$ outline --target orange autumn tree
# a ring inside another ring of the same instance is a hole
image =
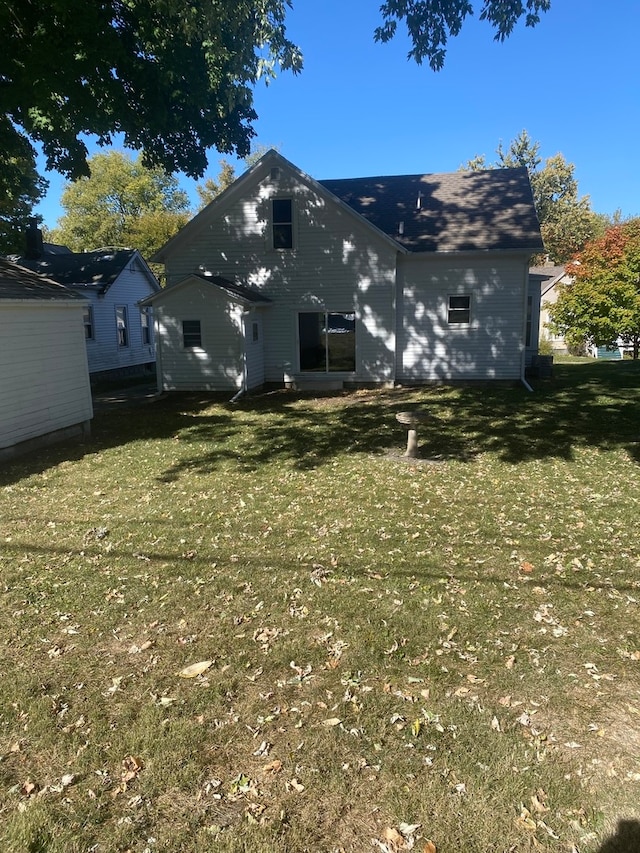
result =
[[[640,218],[634,218],[608,228],[601,238],[590,241],[566,268],[574,282],[563,287],[556,303],[548,306],[552,331],[564,335],[569,345],[578,346],[584,342],[601,346],[613,345],[619,339],[632,347],[634,360],[638,358],[640,346]]]

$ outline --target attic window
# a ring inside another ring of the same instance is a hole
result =
[[[279,250],[289,249],[293,248],[293,204],[292,199],[281,198],[272,200],[272,216],[273,248]]]
[[[276,181],[279,180],[280,176],[280,168],[278,167],[273,167],[270,171],[270,177],[272,181]]]

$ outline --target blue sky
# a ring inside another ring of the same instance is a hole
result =
[[[302,48],[305,66],[301,75],[282,74],[268,86],[258,84],[255,94],[257,144],[277,147],[284,156],[316,179],[454,171],[477,153],[492,161],[499,141],[507,144],[524,129],[539,143],[543,159],[560,152],[574,166],[580,194],[590,196],[593,210],[610,215],[619,208],[624,216],[640,215],[640,168],[637,155],[640,137],[640,79],[637,62],[640,4],[637,0],[620,0],[609,7],[600,0],[552,0],[552,7],[535,29],[519,25],[505,43],[494,42],[491,27],[475,18],[468,19],[460,35],[450,41],[444,69],[438,73],[407,60],[409,44],[404,32],[387,45],[375,44],[372,33],[379,22],[379,0],[295,0],[287,19],[287,35]],[[37,208],[51,228],[61,214],[59,202],[64,180],[48,172],[51,185],[46,200]],[[212,150],[208,175],[218,175],[220,154]],[[195,182],[179,175],[181,183],[196,203]]]

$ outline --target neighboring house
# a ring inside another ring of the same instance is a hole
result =
[[[269,382],[304,388],[367,384],[406,384],[458,380],[522,380],[525,369],[529,258],[543,248],[526,168],[324,181],[312,179],[272,150],[194,218],[151,259],[165,264],[167,287],[143,300],[142,306],[153,306],[157,333],[159,387],[166,390],[192,388],[243,391]]]
[[[532,267],[530,271],[530,278],[539,282],[541,290],[540,295],[540,325],[539,334],[540,340],[548,340],[551,344],[554,353],[567,354],[567,346],[563,335],[553,333],[548,326],[550,319],[548,307],[557,301],[561,287],[571,283],[574,279],[566,273],[564,266],[548,266]]]
[[[159,283],[138,251],[130,249],[105,249],[80,253],[60,250],[65,247],[56,247],[56,251],[47,251],[47,244],[42,245],[41,236],[39,244],[31,242],[25,256],[16,260],[21,266],[61,284],[84,296],[87,300],[84,317],[84,327],[89,371],[93,379],[99,376],[124,375],[152,368],[156,360],[152,313],[148,307],[141,308],[139,304],[141,300],[160,290]]]
[[[35,274],[4,259],[0,259],[0,458],[31,447],[37,442],[41,443],[75,434],[88,434],[93,410],[83,331],[83,313],[86,300],[69,289]]]

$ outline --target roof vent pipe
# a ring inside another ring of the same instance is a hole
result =
[[[398,232],[399,236],[403,236],[404,234],[404,221],[400,221],[398,225]]]
[[[416,209],[421,211],[422,207],[422,195],[420,191],[418,193],[416,204]]]

